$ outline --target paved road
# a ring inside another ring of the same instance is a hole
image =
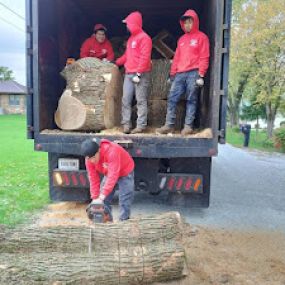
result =
[[[276,230],[283,230],[285,233],[285,155],[277,154],[269,154],[261,152],[254,152],[242,149],[235,148],[229,145],[224,145],[219,147],[219,156],[213,160],[211,203],[209,209],[175,209],[180,211],[189,223],[197,225],[205,225],[226,228]],[[144,214],[159,213],[163,211],[174,210],[170,207],[153,201],[150,196],[143,193],[137,195],[134,203],[133,210],[133,215]]]

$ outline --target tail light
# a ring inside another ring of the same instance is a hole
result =
[[[188,192],[203,193],[203,176],[199,174],[192,174],[170,173],[161,173],[157,176],[159,177],[158,184],[160,189],[163,190],[173,191],[180,192]]]
[[[85,170],[79,171],[64,171],[56,169],[55,169],[53,173],[53,186],[60,187],[80,188],[85,188],[89,187],[89,181],[87,176],[87,172]]]

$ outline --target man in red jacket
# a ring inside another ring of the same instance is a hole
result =
[[[176,115],[176,107],[183,94],[186,94],[186,111],[185,124],[181,134],[186,135],[193,133],[193,124],[197,107],[200,89],[204,84],[204,77],[207,71],[209,64],[209,40],[207,36],[199,30],[199,19],[195,11],[191,10],[187,10],[180,20],[181,27],[185,33],[178,41],[177,47],[171,68],[170,76],[172,83],[170,92],[168,98],[167,112],[165,125],[157,130],[158,133],[163,134],[172,133],[174,130]]]
[[[101,24],[96,24],[94,28],[94,34],[84,42],[81,48],[80,57],[80,58],[91,57],[95,57],[99,59],[109,61],[113,61],[114,59],[114,54],[112,46],[108,39],[106,37],[107,28]]]
[[[126,50],[123,56],[116,60],[116,64],[119,66],[124,65],[126,70],[124,81],[122,104],[122,123],[124,133],[130,133],[131,130],[131,122],[132,102],[134,94],[135,93],[137,104],[137,126],[131,133],[134,134],[143,132],[147,125],[147,99],[148,87],[150,83],[151,60],[152,42],[151,38],[142,30],[142,15],[138,12],[133,12],[123,21],[126,25],[131,34],[128,40]]]
[[[134,190],[134,161],[127,151],[117,144],[104,139],[99,143],[94,139],[86,139],[81,145],[81,154],[85,157],[85,161],[90,183],[90,192],[93,203],[103,202],[106,208],[107,206],[109,211],[111,214],[111,204],[116,188],[119,192],[120,221],[130,219],[130,208],[133,200]],[[104,175],[100,184],[100,174]]]

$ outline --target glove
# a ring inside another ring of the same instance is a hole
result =
[[[202,87],[204,86],[204,78],[200,76],[196,81],[196,85],[201,88]]]
[[[132,80],[135,84],[139,84],[141,78],[141,74],[140,73],[136,73],[136,74],[132,79]]]
[[[167,78],[167,83],[171,85],[173,82],[175,78],[175,75],[169,75],[168,80]]]
[[[101,194],[100,194],[98,198],[92,200],[91,204],[103,204],[105,199],[105,195]]]

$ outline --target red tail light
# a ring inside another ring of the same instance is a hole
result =
[[[175,177],[170,177],[169,181],[168,182],[168,190],[173,190],[173,188],[175,181]]]
[[[192,183],[192,178],[188,178],[185,184],[185,190],[188,191],[191,189]]]
[[[180,177],[177,182],[176,185],[176,190],[179,190],[177,191],[181,190],[183,183],[183,179],[184,178]]]

